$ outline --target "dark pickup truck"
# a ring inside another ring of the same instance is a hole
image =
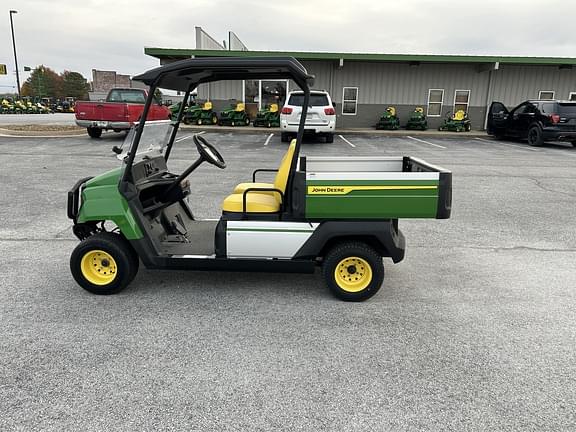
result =
[[[86,128],[89,136],[93,138],[99,138],[104,130],[113,130],[117,132],[130,129],[135,123],[139,121],[142,114],[147,96],[147,91],[142,89],[124,88],[115,88],[110,91],[105,102],[77,102],[75,107],[76,123],[78,126]],[[170,119],[170,112],[168,108],[158,103],[151,106],[146,120],[163,120]]]
[[[509,111],[501,102],[493,102],[488,113],[487,132],[498,139],[511,138],[526,139],[529,145],[536,146],[541,146],[547,141],[567,141],[576,147],[576,101],[544,100],[527,100]]]

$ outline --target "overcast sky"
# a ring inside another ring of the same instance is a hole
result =
[[[394,53],[510,55],[576,57],[576,36],[574,32],[576,2],[572,0],[464,0],[460,1],[428,0],[406,0],[402,1],[370,0],[338,1],[334,0],[240,1],[208,0],[139,0],[135,1],[87,0],[2,0],[0,14],[0,63],[8,64],[8,76],[0,76],[0,92],[10,91],[15,82],[9,18],[9,9],[18,10],[14,23],[20,69],[43,64],[59,72],[66,69],[79,71],[90,80],[92,69],[111,70],[133,75],[158,65],[158,60],[143,55],[143,47],[195,48],[195,26],[200,26],[219,41],[226,39],[228,30],[234,31],[251,50],[320,51]],[[21,82],[25,81],[29,73],[21,73]]]

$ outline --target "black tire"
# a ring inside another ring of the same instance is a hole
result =
[[[269,120],[266,125],[267,128],[271,128],[272,126],[272,124]]]
[[[471,126],[472,125],[468,124],[465,126],[465,130],[466,132],[470,132],[471,130]]]
[[[200,118],[198,118],[196,123],[198,124],[196,125],[202,125],[202,119]]]
[[[350,241],[341,243],[332,248],[325,257],[322,268],[322,272],[327,285],[334,296],[345,301],[364,301],[376,294],[381,287],[384,279],[384,268],[382,258],[373,248],[366,244],[361,242]],[[341,274],[339,280],[334,273],[339,270]],[[347,280],[351,284],[346,287]],[[353,284],[360,284],[354,288]]]
[[[87,130],[88,135],[92,138],[100,138],[102,134],[102,129],[93,127],[88,127]]]
[[[334,134],[330,133],[325,135],[325,142],[328,143],[333,143],[334,139]]]
[[[211,119],[211,121],[212,125],[216,125],[218,122],[218,118],[216,114],[212,114]]]
[[[571,143],[573,147],[576,147],[576,141],[572,141]]]
[[[281,135],[281,142],[289,142],[290,140],[290,135],[287,133],[282,132]]]
[[[250,124],[250,120],[249,117],[246,117],[245,121],[244,121],[246,126],[248,126]]]
[[[542,146],[544,142],[543,141],[542,131],[540,127],[536,125],[530,128],[528,132],[528,144],[531,146]]]
[[[101,295],[108,295],[117,293],[124,289],[133,280],[137,273],[139,266],[139,259],[136,253],[129,243],[121,235],[105,232],[96,234],[85,239],[75,248],[71,255],[70,262],[70,267],[73,277],[80,286],[91,293]],[[89,273],[85,273],[83,262],[84,258],[88,263],[95,262],[94,267],[98,266],[103,271],[107,270],[115,273],[115,277],[108,282],[104,282],[100,284],[93,283],[89,278]],[[101,251],[108,255],[113,259],[114,263],[107,262],[106,257],[99,262],[100,257],[97,251]],[[98,255],[91,259],[87,254]]]

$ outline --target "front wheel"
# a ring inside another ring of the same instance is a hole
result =
[[[84,239],[73,251],[70,260],[71,273],[76,281],[81,287],[94,294],[107,295],[118,293],[132,281],[138,271],[139,260],[137,255],[126,239],[117,234],[103,232]]]
[[[215,125],[218,123],[218,118],[216,114],[212,114],[211,118],[211,122],[214,126]]]
[[[528,134],[528,144],[532,146],[542,146],[543,144],[543,140],[542,131],[540,127],[538,126],[533,126],[529,129]]]
[[[327,285],[333,295],[342,300],[349,301],[363,301],[375,295],[381,287],[384,279],[384,268],[381,256],[370,246],[361,242],[345,242],[334,247],[325,257],[322,269],[323,275]]]
[[[88,127],[87,130],[88,135],[92,138],[100,138],[102,134],[102,129],[93,127]]]

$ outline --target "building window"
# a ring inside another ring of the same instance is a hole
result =
[[[428,104],[427,115],[431,117],[437,117],[441,116],[442,110],[444,91],[443,89],[429,89],[428,100]]]
[[[342,115],[356,115],[357,113],[358,87],[344,87],[343,90]]]
[[[468,112],[469,103],[470,95],[470,90],[456,90],[455,92],[454,103],[454,113],[455,113],[460,110],[462,110],[466,112]]]
[[[539,94],[538,99],[541,100],[553,100],[555,95],[555,92],[553,91],[539,91]]]
[[[576,101],[576,92],[570,92],[569,96],[569,100],[572,101]]]

